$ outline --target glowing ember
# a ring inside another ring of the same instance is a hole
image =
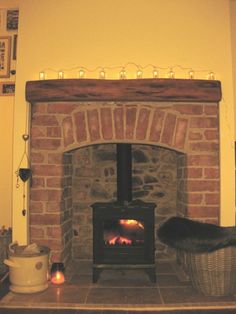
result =
[[[119,220],[120,224],[123,225],[135,227],[137,227],[137,226],[141,228],[142,229],[144,229],[144,225],[140,222],[136,220],[130,219],[123,219]]]
[[[132,243],[132,241],[131,240],[121,236],[117,236],[115,237],[110,240],[109,239],[109,244],[112,245],[117,245],[115,244],[124,245],[131,245]]]
[[[65,282],[65,277],[63,273],[64,272],[58,271],[56,271],[56,272],[52,274],[51,281],[54,284],[61,284]]]

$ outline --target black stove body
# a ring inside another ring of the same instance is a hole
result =
[[[92,205],[93,211],[93,282],[97,282],[100,272],[105,269],[144,269],[148,274],[151,281],[156,282],[155,266],[154,211],[156,203],[147,203],[140,200],[132,201],[132,153],[130,144],[117,144],[117,202],[103,203],[95,203]]]

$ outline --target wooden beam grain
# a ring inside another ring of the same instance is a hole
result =
[[[136,79],[114,80],[92,79],[57,79],[53,80],[28,81],[26,84],[26,100],[31,103],[42,102],[69,101],[152,101],[167,102],[171,101],[182,102],[219,102],[221,99],[221,85],[220,81],[212,80],[173,79]]]

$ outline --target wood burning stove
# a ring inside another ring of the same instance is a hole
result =
[[[144,269],[148,274],[152,283],[156,281],[155,271],[154,252],[154,213],[155,203],[146,203],[139,201],[133,202],[126,205],[121,205],[117,203],[96,203],[92,205],[93,209],[93,283],[98,280],[100,272],[104,269]]]
[[[95,203],[92,205],[93,211],[93,282],[97,282],[100,272],[105,269],[143,269],[148,273],[149,277],[152,282],[156,282],[155,267],[154,228],[154,215],[155,203],[147,203],[140,200],[132,201],[132,156],[130,144],[117,144],[117,202],[103,203]]]

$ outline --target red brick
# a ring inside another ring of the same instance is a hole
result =
[[[42,113],[40,114],[45,113],[47,113],[48,104],[42,103],[35,103],[37,104],[33,104],[32,108],[32,112],[33,114],[38,113]]]
[[[47,137],[60,138],[61,138],[61,128],[59,127],[47,127]]]
[[[209,179],[218,179],[220,175],[219,172],[219,168],[205,168],[204,171],[204,178]]]
[[[206,205],[219,205],[220,203],[220,197],[219,193],[213,193],[209,194],[205,194],[205,201]]]
[[[31,214],[30,217],[30,222],[32,226],[35,225],[55,225],[60,224],[60,215],[58,214],[49,214],[45,213],[43,214]]]
[[[51,200],[47,202],[45,206],[46,208],[45,207],[46,212],[52,212],[56,213],[56,212],[60,213],[63,209],[64,211],[64,202],[60,201],[51,201]]]
[[[49,153],[48,156],[48,164],[62,164],[63,160],[63,156],[65,156],[60,153]]]
[[[50,103],[48,106],[48,113],[61,114],[69,114],[79,105],[68,103],[69,102],[65,103]]]
[[[204,133],[204,137],[205,135],[206,140],[219,140],[219,134],[218,130],[205,130]]]
[[[36,190],[32,189],[31,192],[31,200],[36,201],[53,201],[60,202],[62,198],[62,191],[60,190]]]
[[[96,109],[92,109],[94,110],[89,110],[87,111],[88,117],[88,126],[91,142],[96,141],[100,139],[100,130],[99,125],[98,110]]]
[[[216,153],[219,149],[219,147],[218,143],[206,142],[193,142],[195,143],[191,143],[190,142],[189,147],[191,151],[201,152],[205,152],[216,151]]]
[[[46,137],[46,128],[44,127],[33,127],[32,126],[31,131],[30,137],[33,138],[39,138]]]
[[[30,239],[31,237],[36,238],[44,238],[45,234],[44,229],[41,228],[43,227],[38,227],[30,226]]]
[[[62,127],[64,142],[64,146],[66,147],[74,143],[73,126],[72,118],[70,117],[66,117],[62,122]]]
[[[101,114],[101,127],[102,131],[103,139],[107,140],[112,139],[113,135],[112,124],[112,118],[111,109],[109,108],[101,108],[100,112]]]
[[[204,107],[204,113],[207,115],[213,115],[217,116],[219,112],[219,105],[217,104],[206,104]]]
[[[201,168],[187,168],[186,170],[187,174],[187,177],[190,178],[202,178],[203,174],[203,169]]]
[[[181,149],[184,148],[185,142],[186,142],[187,130],[188,124],[188,120],[183,118],[178,118],[177,120],[175,134],[173,147]]]
[[[51,238],[60,238],[62,235],[62,231],[61,226],[54,226],[52,227],[47,227],[46,230],[46,235]]]
[[[34,115],[32,119],[32,125],[35,126],[58,126],[59,124],[55,115]]]
[[[150,140],[154,142],[159,142],[160,138],[161,132],[163,125],[165,115],[164,111],[158,110],[160,109],[155,109],[155,110],[151,126],[150,136]]]
[[[54,150],[58,149],[61,145],[61,141],[58,139],[32,139],[31,142],[31,148],[33,149],[50,150]]]
[[[87,131],[86,126],[85,113],[83,112],[78,112],[74,114],[75,125],[76,131],[76,138],[77,142],[82,142],[87,140]]]
[[[32,188],[37,188],[46,186],[45,185],[45,179],[41,177],[36,177],[34,176],[32,180]]]
[[[136,118],[137,108],[129,108],[129,106],[126,110],[126,138],[129,139],[133,139],[134,137],[134,133]]]
[[[203,136],[200,132],[198,132],[190,131],[188,136],[189,140],[202,140]]]
[[[37,201],[33,201],[31,198],[30,203],[30,213],[42,213],[43,211],[44,206],[43,202]]]
[[[187,184],[187,188],[189,192],[212,192],[219,191],[219,184],[218,180],[212,181],[214,180],[209,181],[205,180],[189,180]]]
[[[116,139],[124,139],[124,109],[122,108],[118,108],[114,109],[114,117],[115,135]]]
[[[63,250],[63,246],[62,239],[41,239],[37,241],[37,244],[43,246],[49,247],[52,251],[55,250]]]
[[[176,104],[178,105],[173,105],[173,109],[177,111],[182,114],[189,115],[201,115],[203,112],[203,106],[198,104],[197,105],[183,104]]]
[[[144,140],[146,138],[146,134],[148,126],[150,113],[150,110],[144,109],[145,108],[141,109],[140,109],[137,122],[136,133],[136,138],[140,140]]]
[[[210,155],[188,155],[187,158],[187,165],[190,166],[217,166],[218,164],[219,159],[218,156]]]
[[[215,218],[217,219],[219,212],[219,207],[217,206],[205,206],[189,205],[187,211],[187,216],[190,218]]]
[[[205,118],[201,117],[194,117],[190,119],[190,127],[193,128],[217,128],[219,123],[218,118],[212,117]]]
[[[194,204],[192,205],[197,204],[195,205],[199,204],[198,205],[202,203],[203,198],[203,194],[201,193],[202,194],[196,193],[188,193],[188,203],[190,204]]]
[[[58,188],[62,187],[62,178],[60,177],[55,177],[51,178],[47,178],[46,181],[46,186],[52,188],[50,187]]]
[[[171,146],[172,144],[174,133],[176,121],[176,115],[169,113],[168,113],[165,120],[163,130],[161,137],[161,141],[163,144],[167,144],[167,145]]]
[[[45,155],[43,153],[39,152],[31,152],[31,163],[43,163],[45,159]]]
[[[63,173],[63,167],[60,165],[35,165],[32,167],[33,175],[36,176],[61,176]]]

